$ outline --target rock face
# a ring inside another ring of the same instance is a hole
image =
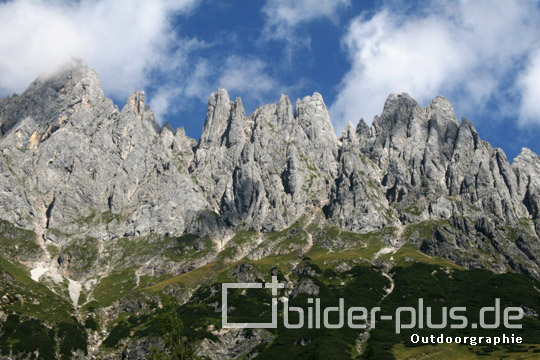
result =
[[[517,185],[518,199],[522,199],[522,202],[533,219],[537,220],[540,216],[540,157],[527,148],[523,148],[522,151],[514,161],[513,165],[515,169],[517,177]]]
[[[83,234],[104,240],[125,235],[146,234],[152,232],[181,235],[192,220],[196,212],[205,208],[207,203],[188,173],[188,165],[193,155],[193,143],[181,130],[173,131],[167,126],[160,129],[151,110],[144,103],[144,93],[133,93],[121,112],[103,94],[96,74],[78,60],[49,79],[37,79],[22,95],[10,97],[5,103],[0,120],[3,135],[0,140],[2,180],[2,195],[0,199],[1,217],[9,221],[44,234],[45,238],[56,242],[59,234]]]
[[[363,121],[356,132],[353,125],[349,123],[341,137],[341,146],[338,157],[339,165],[338,175],[335,180],[330,203],[325,210],[331,221],[346,229],[359,232],[366,232],[381,228],[387,225],[395,224],[396,220],[381,184],[383,173],[378,165],[366,156],[364,152],[364,131],[368,129]]]
[[[333,180],[337,173],[337,157],[338,144],[326,106],[320,94],[316,93],[297,101],[294,116],[290,99],[283,95],[278,103],[259,107],[250,117],[246,116],[240,99],[231,102],[226,91],[221,89],[210,97],[206,121],[191,169],[203,191],[208,194],[208,201],[216,212],[220,214],[228,225],[234,226],[243,225],[251,229],[273,230],[283,228],[299,217],[320,208],[326,204]]]
[[[376,118],[371,129],[361,126],[357,129],[364,153],[385,173],[381,180],[388,201],[398,209],[400,221],[407,223],[436,218],[447,219],[454,215],[477,217],[486,213],[502,222],[515,222],[518,218],[529,215],[519,198],[516,174],[501,149],[494,149],[487,143],[481,140],[473,125],[465,119],[460,123],[456,120],[451,106],[445,98],[437,97],[425,108],[419,107],[415,101],[405,94],[390,96],[386,102],[382,115]]]
[[[464,119],[458,122],[448,101],[439,95],[426,107],[421,107],[406,94],[388,96],[382,113],[369,128],[362,120],[356,128],[349,124],[340,138],[336,136],[322,96],[317,93],[297,101],[294,109],[288,97],[282,95],[278,103],[262,106],[247,116],[240,99],[232,100],[223,88],[210,96],[205,125],[199,142],[188,138],[182,130],[158,125],[141,92],[134,92],[121,111],[102,93],[97,75],[81,61],[75,61],[48,78],[39,78],[21,95],[14,95],[0,99],[0,218],[38,233],[45,242],[66,243],[75,235],[109,241],[125,236],[156,234],[179,236],[187,232],[219,236],[225,231],[249,230],[262,231],[283,230],[298,220],[315,218],[345,230],[363,233],[386,227],[398,228],[418,224],[434,224],[431,238],[418,240],[418,245],[425,253],[442,256],[467,267],[512,268],[537,276],[540,263],[540,157],[525,148],[511,165],[502,151],[481,140],[472,123]]]
[[[332,182],[337,173],[337,158],[338,144],[326,107],[320,94],[316,93],[297,102],[294,116],[291,103],[286,96],[282,96],[278,104],[267,105],[259,108],[250,117],[246,116],[240,99],[231,102],[226,91],[221,89],[210,97],[207,119],[197,148],[191,170],[203,190],[208,196],[208,200],[215,212],[219,213],[230,227],[241,225],[251,229],[274,230],[283,228],[299,217],[323,206],[327,203]]]

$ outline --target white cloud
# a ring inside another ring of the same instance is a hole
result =
[[[50,72],[74,56],[85,59],[88,64],[98,72],[105,92],[110,96],[125,97],[133,90],[143,88],[149,84],[151,72],[156,70],[163,71],[181,66],[182,56],[172,56],[170,46],[176,39],[175,34],[170,27],[170,19],[171,15],[188,11],[194,7],[196,0],[165,0],[147,1],[143,0],[55,1],[31,0],[16,0],[0,4],[0,89],[0,95],[12,92],[21,92],[38,74]]]
[[[157,92],[155,92],[149,100],[149,104],[152,110],[155,114],[158,122],[163,123],[165,115],[170,111],[173,106],[172,103],[174,99],[180,95],[180,90],[176,88],[165,87],[161,87]]]
[[[540,12],[536,2],[514,1],[484,1],[462,1],[450,4],[433,1],[425,3],[416,13],[421,15],[411,15],[389,7],[380,10],[371,17],[360,16],[352,20],[343,43],[353,65],[342,81],[339,93],[331,107],[331,111],[338,131],[342,129],[347,121],[357,122],[361,116],[371,123],[374,115],[379,114],[389,92],[407,92],[421,103],[425,103],[438,94],[451,95],[462,110],[484,106],[487,99],[502,87],[507,86],[505,76],[515,74],[519,67],[516,61],[525,57],[532,48],[539,45],[540,33]],[[524,88],[533,89],[529,82],[523,80]]]
[[[280,93],[285,93],[303,84],[301,81],[293,87],[287,86],[276,79],[269,74],[267,64],[259,58],[255,57],[235,55],[230,55],[224,59],[214,59],[212,60],[204,59],[198,62],[180,90],[185,97],[191,99],[195,98],[203,102],[207,100],[210,93],[215,91],[218,88],[226,88],[231,97],[241,96],[247,112],[254,110],[257,105],[274,101],[278,98]]]
[[[162,119],[167,112],[180,112],[184,108],[193,107],[195,99],[197,106],[204,106],[210,94],[220,88],[224,88],[228,91],[231,98],[241,97],[247,113],[252,111],[261,104],[275,102],[279,97],[279,93],[287,93],[305,85],[302,81],[298,81],[294,86],[287,86],[270,75],[267,64],[257,57],[234,55],[230,55],[224,58],[215,58],[211,59],[203,58],[192,59],[188,71],[181,76],[181,80],[159,87],[150,100],[150,106],[157,116]]]
[[[287,85],[270,74],[268,65],[258,58],[233,55],[226,59],[223,72],[221,72],[214,88],[218,87],[227,89],[231,97],[241,96],[244,105],[248,113],[254,111],[257,106],[278,101],[281,94],[289,94],[294,93],[305,86],[305,80],[297,77],[292,85]]]
[[[277,91],[280,86],[276,80],[275,80],[266,73],[266,64],[259,59],[253,58],[248,58],[237,56],[230,56],[225,63],[225,70],[221,75],[217,82],[220,87],[225,88],[232,92],[240,92],[245,94],[255,100],[263,100],[264,96],[274,91]]]
[[[268,0],[263,8],[263,13],[266,17],[266,21],[264,29],[264,33],[267,38],[284,40],[291,37],[296,27],[304,23],[323,18],[336,22],[338,12],[350,5],[350,0],[299,0],[295,1],[285,0]]]
[[[519,85],[522,92],[522,98],[520,118],[522,124],[531,123],[540,123],[540,51],[536,51],[530,58],[530,61],[526,70],[520,77],[519,81]]]
[[[193,107],[193,99],[205,103],[210,93],[220,87],[224,87],[244,98],[244,102],[252,107],[263,101],[273,100],[284,87],[269,75],[265,62],[258,58],[228,54],[205,58],[199,52],[215,45],[193,38],[180,37],[171,23],[171,17],[176,14],[189,13],[200,0],[119,0],[77,1],[14,0],[6,3],[0,3],[0,90],[0,96],[15,92],[20,93],[39,75],[53,71],[73,57],[83,58],[98,74],[105,93],[119,100],[126,98],[133,90],[149,90],[148,102],[161,123],[167,114],[180,112],[184,107]]]

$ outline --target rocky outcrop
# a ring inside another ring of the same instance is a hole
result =
[[[494,149],[487,143],[481,140],[473,125],[465,119],[460,123],[456,120],[451,105],[442,97],[436,97],[427,107],[422,108],[406,94],[389,96],[381,116],[375,118],[373,125],[369,130],[364,126],[359,126],[358,131],[362,138],[363,151],[384,173],[381,182],[388,201],[398,209],[400,220],[405,223],[440,218],[449,218],[453,215],[479,217],[487,213],[500,221],[513,223],[520,217],[528,215],[518,198],[517,177],[501,149]]]
[[[256,347],[261,344],[269,343],[272,339],[272,335],[267,329],[256,329],[251,332],[245,329],[223,329],[219,331],[213,331],[212,333],[218,340],[211,340],[206,338],[201,341],[196,352],[198,356],[207,359],[215,360],[224,359],[236,359],[240,358],[249,359],[255,358],[258,354]]]
[[[513,163],[513,167],[517,175],[517,185],[518,199],[520,199],[533,219],[537,221],[540,217],[540,157],[527,148],[523,148],[521,153],[516,158]]]
[[[228,225],[269,231],[286,227],[299,217],[321,208],[327,203],[332,182],[337,173],[337,161],[338,144],[323,98],[317,93],[297,101],[294,116],[290,100],[283,95],[279,102],[258,108],[253,115],[246,116],[240,99],[231,102],[226,91],[221,88],[217,93],[211,95],[207,117],[191,169],[203,191],[207,193],[209,202],[216,213],[220,214]]]
[[[364,154],[362,144],[365,133],[361,131],[357,133],[350,122],[341,136],[341,145],[338,157],[339,165],[337,178],[335,179],[330,204],[324,209],[331,222],[338,224],[342,228],[359,232],[369,232],[397,222],[381,185],[383,174],[379,166]],[[367,130],[367,127],[362,130]]]
[[[182,130],[174,131],[167,127],[160,129],[152,112],[144,102],[144,93],[133,93],[121,112],[103,94],[96,74],[78,61],[50,78],[36,80],[24,93],[8,103],[3,112],[2,127],[4,134],[0,140],[3,195],[0,199],[3,219],[44,234],[46,239],[56,242],[72,234],[83,235],[103,239],[156,232],[162,234],[181,235],[192,221],[195,213],[205,209],[207,203],[188,173],[188,164],[193,156],[191,140],[186,137]]]

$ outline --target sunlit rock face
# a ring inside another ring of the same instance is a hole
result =
[[[540,161],[538,155],[525,148],[511,165],[502,151],[481,140],[472,123],[466,120],[458,121],[449,102],[440,95],[424,108],[406,94],[389,95],[381,115],[369,126],[362,120],[356,128],[349,124],[341,136],[336,136],[323,97],[317,93],[297,100],[295,106],[285,94],[274,104],[261,106],[251,115],[246,115],[241,99],[231,100],[226,90],[220,89],[210,96],[205,124],[199,141],[187,137],[183,130],[158,125],[142,91],[133,93],[121,111],[105,97],[96,74],[78,59],[49,77],[35,80],[22,95],[14,95],[0,99],[0,218],[20,227],[33,230],[45,241],[68,243],[74,234],[107,241],[125,237],[155,234],[178,236],[188,233],[218,237],[239,230],[265,232],[285,229],[299,220],[335,225],[344,230],[364,233],[387,227],[400,229],[410,224],[439,220],[442,224],[430,240],[417,245],[426,253],[445,257],[465,266],[491,266],[473,261],[479,251],[490,253],[495,261],[515,269],[536,274],[539,265]],[[508,231],[508,227],[521,229],[517,235]]]

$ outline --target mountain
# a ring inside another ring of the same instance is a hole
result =
[[[534,289],[540,279],[540,157],[527,148],[510,164],[503,151],[482,140],[470,121],[456,119],[451,104],[440,95],[424,108],[406,94],[391,94],[370,127],[362,119],[356,128],[349,123],[341,136],[336,136],[324,101],[319,92],[296,101],[294,108],[288,96],[282,95],[278,103],[261,106],[251,115],[246,114],[240,98],[232,101],[224,88],[210,95],[205,124],[199,141],[187,137],[183,130],[159,125],[142,92],[133,93],[121,111],[105,97],[96,74],[82,60],[74,60],[50,76],[37,78],[24,93],[0,99],[0,238],[3,246],[1,291],[6,294],[0,312],[4,335],[0,336],[0,353],[23,357],[35,351],[43,355],[50,344],[57,349],[53,357],[109,357],[144,358],[153,348],[167,348],[166,338],[149,325],[163,308],[181,309],[185,329],[197,322],[195,303],[209,303],[204,311],[219,312],[214,297],[218,280],[254,281],[279,272],[291,287],[290,296],[320,293],[334,276],[369,277],[379,292],[372,294],[374,303],[392,300],[395,278],[414,272],[428,277],[437,269],[451,269],[467,279],[500,280],[506,294],[513,293],[512,286],[532,294],[525,307],[537,320],[540,301]],[[184,333],[199,355],[211,358],[264,357],[276,351],[275,335],[259,331],[254,333],[213,331],[217,323],[203,333]],[[376,340],[358,340],[356,333],[346,334],[360,351],[378,346]],[[365,284],[352,284],[342,280],[353,291],[366,290]],[[317,336],[304,334],[303,348]],[[65,328],[51,337],[48,333],[60,324]],[[45,302],[57,310],[38,310]],[[41,341],[24,343],[31,334]],[[443,281],[454,286],[450,276]]]

